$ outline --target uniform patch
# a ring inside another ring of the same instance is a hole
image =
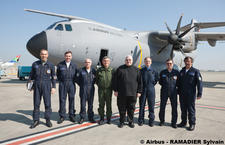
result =
[[[79,77],[80,75],[81,74],[77,73],[76,76]]]
[[[63,67],[61,68],[59,69],[61,70],[65,70],[67,69]]]
[[[35,64],[34,68],[38,68],[40,66],[36,65]]]
[[[188,74],[192,76],[196,75],[192,72],[190,73]]]
[[[164,75],[163,73],[162,77],[166,77],[165,73]]]
[[[177,76],[173,76],[173,79],[176,80],[177,80]]]
[[[48,68],[47,73],[50,74],[51,72],[50,68],[49,70]]]

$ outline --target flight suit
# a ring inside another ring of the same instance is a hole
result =
[[[88,118],[89,120],[93,119],[94,115],[93,108],[93,104],[95,88],[94,86],[96,78],[96,73],[95,69],[91,68],[90,72],[88,73],[85,67],[81,69],[78,74],[78,83],[80,87],[80,102],[81,106],[80,111],[80,116],[83,120],[85,118],[86,114],[86,102],[88,102]]]
[[[107,119],[110,119],[112,115],[112,79],[114,71],[111,67],[107,68],[102,67],[98,69],[96,75],[96,83],[98,86],[99,104],[99,106],[98,111],[101,119],[104,119],[104,109],[106,103],[106,113]]]
[[[161,85],[160,102],[160,107],[159,116],[160,122],[164,122],[165,120],[165,110],[168,98],[170,99],[172,110],[172,121],[171,119],[172,124],[176,124],[177,120],[177,80],[179,76],[179,71],[174,69],[170,72],[166,69],[162,71],[161,71],[160,75],[159,84]]]
[[[69,117],[75,117],[74,97],[75,96],[76,88],[76,84],[75,86],[77,71],[78,73],[77,67],[74,63],[70,62],[70,64],[68,68],[65,61],[61,61],[57,66],[57,76],[59,83],[59,100],[60,104],[59,111],[59,116],[65,118],[66,116],[66,109],[65,104],[66,106],[66,98],[68,93],[69,105]]]
[[[149,124],[152,124],[155,118],[154,112],[155,100],[155,86],[158,81],[158,73],[152,69],[150,68],[145,67],[141,69],[141,73],[143,85],[143,89],[141,97],[139,99],[139,108],[140,106],[138,122],[141,123],[145,122],[144,121],[144,117],[146,100],[146,98],[148,102],[149,118]]]
[[[53,64],[48,61],[46,63],[42,63],[39,59],[39,61],[37,61],[32,64],[32,68],[29,79],[34,81],[33,87],[34,91],[33,104],[34,102],[33,119],[35,121],[39,121],[40,107],[40,105],[42,97],[43,96],[45,108],[45,118],[46,120],[50,120],[50,116],[52,111],[51,106],[51,88],[56,88],[56,81],[55,68]]]
[[[195,113],[195,109],[196,91],[196,86],[198,91],[197,93],[197,97],[201,97],[202,95],[203,86],[202,85],[202,77],[198,69],[192,67],[186,72],[185,66],[180,72],[180,76],[178,80],[178,91],[180,98],[179,96],[181,111],[181,115],[182,123],[185,124],[187,123],[187,112],[188,114],[189,124],[191,125],[195,125],[196,121]]]

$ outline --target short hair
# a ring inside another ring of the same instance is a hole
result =
[[[148,59],[150,59],[152,61],[151,57],[149,56],[148,56],[144,58],[144,62],[145,61]]]
[[[102,60],[106,59],[110,59],[109,60],[111,59],[107,56],[104,56],[102,59]]]
[[[67,51],[64,53],[64,57],[65,55],[70,53],[72,56],[72,52],[71,51]]]
[[[92,64],[92,60],[90,58],[86,58],[85,61],[85,63],[88,59]]]
[[[192,57],[188,56],[187,55],[184,59],[184,63],[187,59],[191,59],[192,64],[193,62],[194,61]]]
[[[47,52],[49,51],[45,49],[41,49],[40,52],[41,53],[43,51],[47,51]]]
[[[166,62],[171,61],[173,62],[173,59],[170,59],[170,58],[166,60]]]
[[[127,58],[131,58],[132,62],[133,61],[133,57],[131,55],[127,55],[125,58],[126,61]]]

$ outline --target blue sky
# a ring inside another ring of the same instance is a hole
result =
[[[0,26],[1,30],[0,39],[0,56],[5,62],[20,54],[22,55],[20,65],[31,65],[34,60],[36,60],[26,49],[26,43],[32,36],[40,32],[56,21],[63,20],[59,18],[26,12],[22,9],[26,8],[71,15],[82,17],[90,19],[120,28],[125,28],[128,30],[146,31],[155,30],[167,31],[164,22],[166,21],[171,28],[171,29],[175,29],[179,18],[182,13],[184,14],[182,25],[189,24],[192,18],[193,18],[200,22],[212,22],[225,21],[225,1],[223,0],[159,0],[155,1],[151,0],[114,0],[110,1],[102,0],[55,0],[0,0]],[[197,57],[194,65],[201,69],[214,69],[225,70],[225,42],[221,43],[217,43],[217,47],[210,47],[207,42],[202,42],[198,46],[197,53]],[[215,28],[200,30],[205,31],[225,32],[225,27]]]

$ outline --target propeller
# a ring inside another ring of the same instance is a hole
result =
[[[170,28],[165,21],[165,24],[170,34],[169,35],[167,39],[167,44],[163,46],[163,47],[159,49],[158,54],[160,54],[167,46],[172,45],[172,49],[170,55],[171,60],[173,57],[173,51],[176,50],[180,51],[184,56],[186,56],[182,48],[185,44],[186,40],[182,39],[182,37],[184,37],[188,32],[192,30],[195,26],[191,27],[185,31],[180,34],[180,27],[183,15],[184,14],[182,14],[179,19],[176,30],[175,29],[175,33],[172,32]]]

